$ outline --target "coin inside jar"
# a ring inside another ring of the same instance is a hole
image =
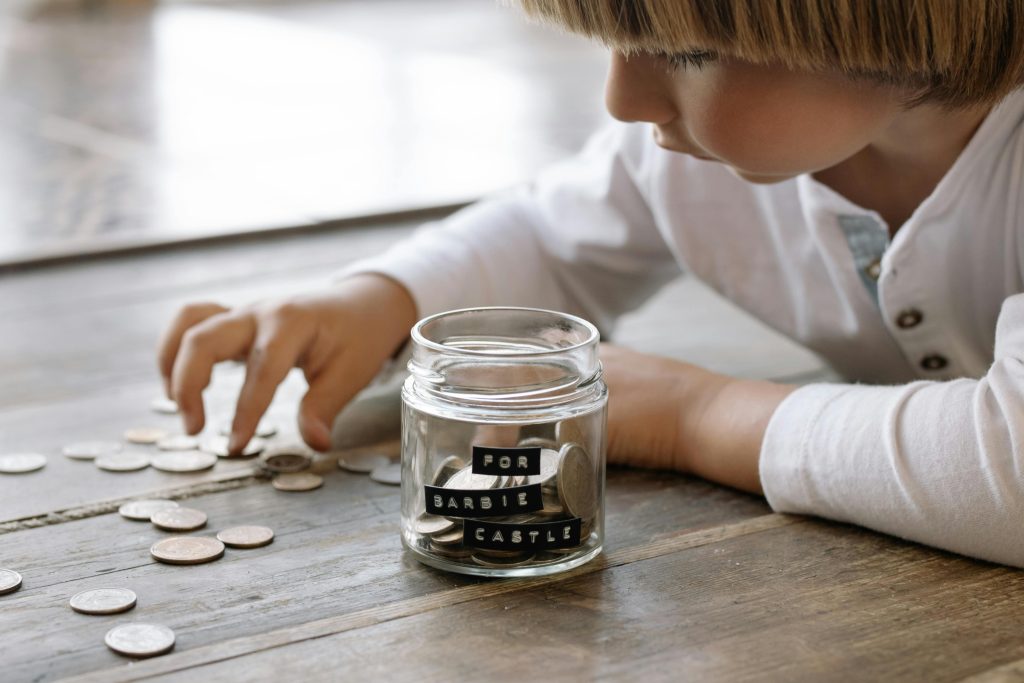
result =
[[[108,631],[105,637],[105,644],[113,651],[123,655],[138,658],[151,657],[169,652],[173,648],[175,641],[175,633],[170,629],[161,625],[136,623],[118,625]]]
[[[193,565],[213,561],[223,556],[225,547],[223,543],[217,539],[205,537],[192,537],[178,536],[157,541],[150,549],[151,556],[158,561],[169,564],[182,565]]]
[[[272,529],[262,526],[238,526],[220,531],[216,538],[229,547],[244,549],[258,548],[270,544],[274,538],[274,533]]]
[[[38,453],[18,453],[12,454],[0,455],[0,473],[9,474],[23,474],[36,471],[43,468],[47,462],[46,456]]]
[[[83,591],[74,595],[69,602],[70,607],[75,611],[83,614],[96,615],[107,615],[125,612],[135,607],[137,600],[136,594],[129,589],[115,588],[102,588]]]
[[[323,478],[315,473],[305,472],[300,472],[296,473],[285,473],[277,475],[274,479],[272,483],[275,489],[288,492],[302,492],[314,490],[322,486],[323,482]]]
[[[498,488],[503,487],[508,477],[472,473],[472,466],[467,466],[455,473],[445,484],[445,488],[459,489],[482,490]]]
[[[22,577],[18,572],[8,569],[4,569],[0,568],[0,595],[11,593],[19,589],[22,584]]]
[[[531,484],[552,485],[557,476],[560,458],[559,452],[548,448],[542,448],[540,455],[540,473],[535,475],[531,475],[527,477],[527,484]]]
[[[462,525],[458,525],[458,527],[445,532],[435,534],[431,536],[431,543],[444,546],[449,546],[462,543],[464,537]]]
[[[454,455],[450,455],[443,460],[440,465],[436,468],[432,478],[432,482],[434,486],[445,486],[452,476],[462,469],[466,467],[466,462],[458,456]]]
[[[507,555],[497,555],[493,553],[484,554],[478,551],[471,555],[473,562],[484,567],[499,568],[524,566],[534,561],[535,555],[521,552],[512,553]]]
[[[570,515],[589,520],[594,514],[596,509],[595,476],[590,458],[586,451],[577,444],[565,444],[561,450],[558,467],[558,494],[563,506]]]
[[[131,501],[120,506],[118,511],[121,516],[131,520],[140,521],[150,521],[153,514],[161,510],[180,507],[178,503],[170,500],[162,499],[149,499],[145,500]]]
[[[153,525],[162,530],[183,532],[196,530],[206,525],[208,517],[204,512],[191,508],[177,507],[156,511],[151,518]]]
[[[160,453],[152,459],[151,464],[154,468],[165,472],[180,473],[197,472],[212,468],[217,462],[217,456],[199,451],[170,451]]]
[[[456,526],[456,522],[450,519],[439,516],[427,514],[423,514],[414,522],[414,530],[418,533],[424,535],[442,534],[449,531]]]

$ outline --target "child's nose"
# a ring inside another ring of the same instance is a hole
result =
[[[670,74],[653,57],[644,55],[634,55],[627,57],[620,53],[613,51],[607,78],[605,96],[607,110],[614,118],[626,122],[644,121],[664,125],[677,117],[677,110],[670,96],[670,91],[666,82]]]

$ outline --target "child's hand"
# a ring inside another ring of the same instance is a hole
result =
[[[335,416],[357,392],[369,383],[406,338],[417,317],[416,306],[406,289],[385,276],[370,274],[352,277],[323,292],[231,309],[212,303],[185,305],[165,333],[160,344],[159,364],[168,396],[177,401],[188,434],[201,432],[205,422],[202,392],[210,380],[215,363],[232,359],[247,362],[246,377],[237,402],[230,441],[230,451],[235,454],[248,442],[279,385],[293,366],[301,367],[310,386],[301,402],[298,419],[301,435],[310,446],[321,451],[330,448],[330,427]]]

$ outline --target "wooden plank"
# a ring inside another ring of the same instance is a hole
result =
[[[807,521],[606,568],[602,571],[458,602],[434,604],[422,611],[320,637],[312,628],[307,640],[275,647],[269,636],[262,651],[243,657],[237,649],[225,652],[223,660],[202,666],[188,652],[145,663],[79,679],[188,681],[269,680],[281,670],[296,680],[321,680],[341,671],[351,680],[423,681],[473,679],[502,680],[882,680],[951,681],[1024,653],[1018,625],[1024,614],[1024,573],[942,553],[844,525]]]
[[[23,589],[2,599],[0,629],[5,635],[5,673],[14,679],[41,680],[107,668],[124,662],[104,648],[101,636],[114,622],[153,620],[176,629],[182,654],[193,648],[347,614],[474,583],[480,580],[441,573],[421,566],[401,553],[398,532],[399,491],[335,469],[322,489],[308,494],[284,494],[264,485],[201,496],[187,503],[210,514],[209,531],[241,523],[268,524],[278,535],[271,547],[249,551],[231,551],[220,561],[194,567],[176,567],[152,563],[147,554],[150,544],[165,535],[143,523],[133,523],[111,514],[0,536],[2,564],[19,570],[26,580]],[[670,474],[615,469],[609,474],[608,505],[609,544],[612,550],[661,543],[662,536],[761,517],[769,511],[762,500]],[[76,591],[101,585],[130,586],[141,596],[139,606],[129,616],[88,619],[69,611],[65,601]]]

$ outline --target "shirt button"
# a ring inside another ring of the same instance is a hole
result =
[[[879,279],[881,272],[881,258],[876,258],[865,267],[865,272],[869,278],[875,281]]]
[[[944,356],[937,354],[930,354],[921,359],[920,365],[923,369],[932,371],[944,369],[948,365],[948,361]]]
[[[915,327],[923,321],[923,313],[916,309],[906,309],[898,314],[896,321],[897,326],[902,329],[907,329]]]

